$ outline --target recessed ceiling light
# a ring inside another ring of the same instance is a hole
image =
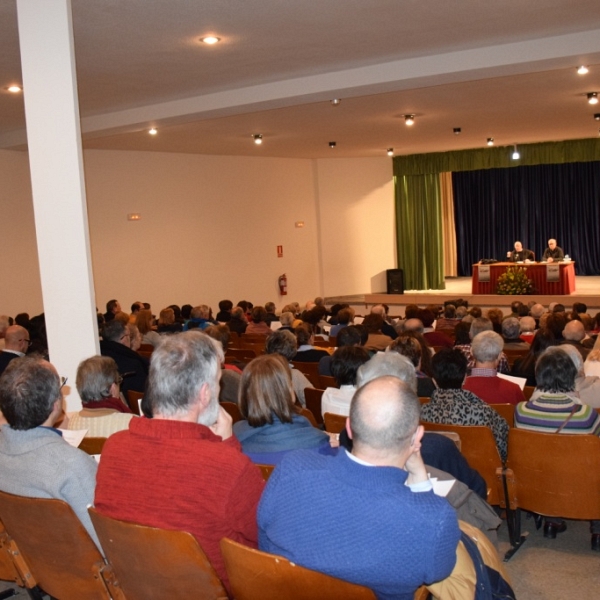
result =
[[[262,144],[262,134],[253,134],[254,143],[258,145]]]
[[[392,148],[388,148],[387,151],[387,155],[391,157],[392,156],[394,155],[394,149]]]
[[[457,127],[453,128],[453,132],[456,136],[457,135],[461,134],[461,129],[460,127]]]
[[[156,135],[157,133],[157,129],[153,127],[149,129],[148,132],[151,135]]]
[[[22,91],[22,89],[20,86],[16,85],[11,85],[6,88],[7,90],[8,91],[12,93],[18,93]]]
[[[414,123],[415,119],[415,115],[411,114],[407,114],[409,115],[404,115],[405,123],[408,126],[412,126]]]
[[[329,141],[329,147],[333,149],[336,148],[336,143],[335,141],[331,141],[330,143]]]
[[[491,138],[487,138],[487,145],[489,146],[493,146],[494,144],[494,139],[490,137]]]
[[[221,40],[221,38],[214,36],[210,35],[199,39],[204,43],[209,45],[213,45],[217,43]]]
[[[598,121],[600,121],[600,113],[596,113],[595,115],[594,113],[594,119]]]
[[[598,93],[596,92],[591,92],[587,94],[588,102],[591,104],[597,104],[598,102]]]
[[[577,68],[577,73],[581,75],[587,74],[589,71],[588,67],[583,65]]]
[[[330,101],[333,106],[337,106],[341,103],[341,99],[337,98],[335,98]]]

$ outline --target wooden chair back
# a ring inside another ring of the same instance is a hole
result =
[[[221,539],[221,548],[234,597],[238,600],[313,600],[319,598],[354,600],[375,600],[375,594],[368,588],[337,579],[321,573],[304,568],[291,562],[283,557],[252,549],[226,538]]]
[[[233,348],[229,347],[225,354],[225,362],[230,364],[237,361],[242,362],[247,364],[257,356],[256,350],[245,348]]]
[[[533,432],[513,427],[509,432],[508,453],[506,468],[510,508],[528,510],[545,516],[587,520],[600,519],[600,438],[593,435],[582,435]]]
[[[512,368],[516,359],[524,357],[529,352],[529,348],[525,349],[504,349],[504,354],[506,355],[509,366],[512,370]]]
[[[320,378],[318,371],[318,363],[314,362],[312,363],[308,362],[294,361],[290,361],[294,368],[303,373],[312,384],[314,388],[320,388],[321,383]]]
[[[431,400],[431,398],[429,397],[419,397],[420,404],[423,405],[428,404]]]
[[[523,390],[524,395],[526,400],[529,401],[532,395],[535,390],[535,386],[525,386]]]
[[[50,596],[63,600],[86,598],[86,600],[109,600],[122,595],[117,589],[110,589],[102,576],[108,576],[109,569],[98,549],[69,505],[62,500],[50,499],[28,498],[0,492],[0,516],[9,535],[13,538],[39,586]]]
[[[130,409],[133,413],[139,416],[141,413],[139,406],[139,402],[143,397],[145,393],[132,390],[127,390],[127,402]]]
[[[242,341],[240,344],[242,350],[250,351],[254,352],[255,356],[259,356],[265,353],[265,342],[256,342]]]
[[[101,437],[84,437],[82,441],[78,447],[82,450],[88,454],[93,455],[97,455],[101,454],[102,450],[107,438]]]
[[[317,424],[322,425],[324,421],[321,410],[321,402],[324,391],[323,389],[305,388],[304,392],[306,407],[312,414]]]
[[[138,352],[150,353],[151,354],[154,350],[154,346],[151,344],[146,344],[142,343],[139,348]]]
[[[339,388],[339,386],[335,378],[331,376],[328,376],[320,375],[320,388],[322,389],[326,389],[329,387],[335,388]]]
[[[240,348],[240,336],[238,332],[232,331],[230,331],[230,336],[229,340],[228,349],[236,349]]]
[[[319,338],[315,337],[313,343],[314,346],[318,348],[328,349],[333,347],[330,340],[328,339]]]
[[[0,580],[5,581],[14,581],[18,586],[30,589],[36,586],[37,584],[28,566],[25,562],[13,539],[8,534],[2,522],[0,520]]]
[[[347,417],[342,415],[335,414],[326,412],[324,415],[324,419],[325,429],[328,433],[333,433],[335,434],[340,433],[344,430],[346,423]]]
[[[500,404],[490,404],[491,408],[497,411],[507,422],[510,428],[514,427],[514,420],[515,406],[511,404],[505,403]]]
[[[318,429],[320,428],[313,414],[309,409],[302,407],[301,406],[300,411],[301,416],[303,416],[310,422],[312,426]]]
[[[228,413],[232,418],[233,424],[239,421],[244,420],[244,418],[240,411],[239,407],[236,403],[230,402],[221,402],[220,404]]]
[[[261,473],[262,476],[265,482],[269,479],[275,467],[274,465],[260,464],[256,464],[256,466],[260,469]]]
[[[208,559],[196,540],[190,533],[179,531],[165,530],[117,520],[100,514],[94,508],[90,508],[89,513],[103,548],[127,600],[141,600],[175,598],[193,598],[197,600],[227,600],[227,594]]]
[[[450,431],[458,434],[461,442],[461,451],[472,468],[476,469],[485,480],[488,493],[487,500],[489,504],[498,505],[500,501],[496,476],[496,469],[503,466],[491,429],[485,426],[465,426],[441,424],[422,422],[426,431],[437,432]]]

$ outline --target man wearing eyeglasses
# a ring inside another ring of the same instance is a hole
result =
[[[5,348],[0,354],[0,375],[2,374],[8,365],[13,359],[24,356],[31,343],[29,333],[25,328],[17,325],[14,325],[7,328],[5,339]]]

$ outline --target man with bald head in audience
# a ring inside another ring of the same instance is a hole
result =
[[[560,345],[570,345],[576,348],[580,353],[584,361],[590,352],[590,349],[583,346],[582,343],[586,336],[584,325],[581,321],[575,320],[570,320],[565,326],[563,330],[563,336],[564,340],[560,342]]]
[[[352,402],[347,428],[354,442],[352,453],[343,450],[333,457],[298,451],[285,458],[271,476],[260,503],[258,517],[260,549],[284,556],[296,564],[372,589],[379,598],[410,599],[420,585],[441,580],[449,575],[455,563],[456,546],[460,536],[455,512],[446,500],[434,495],[420,451],[423,428],[419,425],[420,403],[415,393],[396,377],[382,377],[369,382],[357,391]]]
[[[5,348],[0,354],[0,375],[2,374],[12,360],[25,355],[30,344],[30,339],[29,332],[24,328],[18,325],[13,325],[7,328],[5,336]]]

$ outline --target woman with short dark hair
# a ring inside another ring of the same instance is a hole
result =
[[[282,356],[275,354],[261,356],[251,361],[243,371],[239,395],[239,408],[245,419],[234,424],[234,434],[241,443],[243,452],[249,456],[254,462],[262,464],[278,464],[288,452],[299,449],[313,449],[327,452],[330,448],[329,435],[313,427],[307,419],[299,414],[299,409],[296,405],[289,366]]]

